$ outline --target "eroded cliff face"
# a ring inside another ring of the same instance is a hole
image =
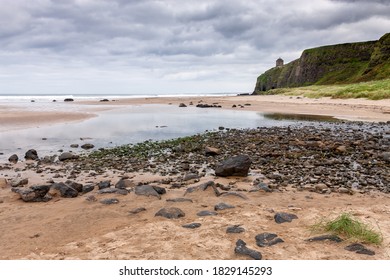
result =
[[[270,69],[258,77],[254,93],[260,93],[269,89],[285,87],[293,87],[317,84],[336,84],[357,82],[388,78],[390,77],[390,33],[387,33],[377,41],[350,43],[336,45],[326,46],[305,50],[299,59],[293,61],[281,67],[275,67]]]

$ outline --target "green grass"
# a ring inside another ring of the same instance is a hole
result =
[[[383,239],[381,234],[362,222],[352,217],[352,215],[348,213],[343,213],[334,219],[330,220],[323,220],[313,225],[311,228],[314,231],[319,231],[333,233],[352,240],[356,242],[369,243],[378,245],[382,243]]]
[[[390,98],[390,79],[382,80],[341,85],[314,85],[305,87],[289,88],[280,88],[267,91],[265,94],[271,95],[275,94],[279,94],[297,96],[303,96],[311,98],[317,98],[326,97],[342,99],[353,98],[364,98],[374,100],[386,99]]]

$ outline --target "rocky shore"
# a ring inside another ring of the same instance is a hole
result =
[[[232,211],[238,216],[230,221],[223,219],[228,226],[226,234],[243,234],[250,227],[243,218],[243,224],[236,224],[240,210],[255,202],[258,195],[279,195],[289,193],[304,193],[305,200],[314,198],[310,193],[320,196],[340,195],[350,197],[371,195],[377,193],[388,194],[390,190],[390,123],[375,123],[349,122],[327,123],[314,122],[310,125],[249,129],[240,130],[221,127],[216,131],[165,141],[151,141],[109,149],[94,150],[76,155],[65,151],[57,155],[40,157],[30,150],[28,154],[34,156],[22,164],[14,157],[7,163],[0,165],[1,190],[16,203],[15,196],[26,202],[40,202],[54,206],[56,201],[71,198],[102,205],[121,204],[125,196],[131,197],[131,201],[138,201],[140,196],[160,200],[164,197],[169,205],[160,204],[153,212],[154,219],[168,218],[181,221],[182,230],[197,230],[203,223],[188,217],[188,210],[200,217],[220,217],[222,213]],[[303,218],[299,207],[292,202],[283,208],[290,214],[263,206],[262,210],[271,213],[277,224],[286,222],[293,223]],[[226,258],[236,258],[240,253],[256,259],[265,257],[250,244],[233,238]],[[131,203],[130,216],[151,215],[148,201],[141,204]],[[269,242],[276,246],[285,241],[279,237],[275,243],[267,237],[276,238],[280,233],[256,232],[256,243],[262,235],[262,243]],[[192,204],[191,210],[181,207],[171,207],[171,204]],[[62,258],[57,254],[42,254],[42,258]],[[210,199],[199,195],[199,191],[218,200]],[[81,257],[95,258],[83,253]],[[342,256],[333,255],[334,258],[346,258]],[[270,226],[261,226],[265,231]],[[141,254],[140,258],[148,257]],[[37,258],[31,255],[27,258]],[[312,254],[310,258],[317,258]]]

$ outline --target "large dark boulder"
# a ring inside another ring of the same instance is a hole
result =
[[[55,183],[51,185],[51,188],[55,190],[59,191],[61,197],[68,198],[73,198],[78,196],[78,191],[72,187],[67,184],[60,182],[62,183]]]
[[[38,186],[33,186],[29,188],[12,188],[12,191],[19,194],[22,200],[26,202],[45,202],[51,199],[47,196],[46,195],[50,189],[50,185],[36,185]]]
[[[38,155],[36,150],[32,149],[28,150],[25,154],[25,159],[28,160],[38,160]]]
[[[242,176],[244,177],[248,175],[249,169],[252,162],[249,156],[247,155],[237,155],[239,156],[232,157],[218,164],[215,170],[215,174],[218,176],[224,177],[231,176]]]
[[[18,157],[16,154],[14,154],[12,155],[8,158],[9,163],[10,162],[16,164],[17,163],[19,158]]]

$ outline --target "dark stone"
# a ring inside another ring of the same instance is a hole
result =
[[[129,192],[125,189],[108,188],[103,189],[99,190],[98,194],[110,194],[114,193],[116,194],[127,195],[128,193]]]
[[[59,160],[62,161],[74,159],[78,159],[79,157],[79,156],[74,154],[70,152],[66,152],[62,153],[59,157]]]
[[[192,193],[196,191],[205,191],[209,188],[212,188],[216,196],[219,196],[220,194],[220,193],[216,187],[214,182],[212,181],[208,181],[208,182],[201,184],[202,185],[187,188],[187,189],[184,194],[184,196],[188,194],[188,193]]]
[[[336,242],[338,243],[343,241],[343,239],[342,239],[336,235],[320,235],[322,236],[318,236],[307,239],[307,241],[311,242],[318,241],[322,241],[327,240],[331,241]]]
[[[166,189],[162,187],[154,186],[152,186],[155,191],[159,194],[161,195],[166,194]]]
[[[73,148],[78,148],[79,146],[79,144],[71,144],[70,147]]]
[[[130,214],[137,214],[141,212],[145,211],[147,210],[143,207],[138,207],[140,208],[136,208],[129,211]]]
[[[256,260],[261,260],[262,258],[262,257],[261,253],[252,249],[249,249],[246,245],[246,244],[243,240],[239,239],[236,243],[235,252],[237,254],[247,255]]]
[[[75,100],[72,98],[66,98],[65,97],[64,102],[72,102]]]
[[[375,252],[367,248],[363,245],[359,243],[354,243],[352,244],[347,246],[343,249],[350,251],[355,252],[359,254],[371,255],[375,255]]]
[[[264,183],[265,182],[260,182],[257,186],[258,189],[261,190],[265,191],[266,192],[272,192],[272,189],[269,188],[268,184]]]
[[[36,150],[32,149],[28,150],[25,154],[25,159],[28,160],[38,160],[38,155]]]
[[[280,212],[274,215],[274,219],[276,223],[280,224],[286,222],[290,222],[294,219],[298,219],[298,217],[294,214],[292,214]]]
[[[78,192],[82,192],[83,190],[83,184],[82,184],[68,180],[65,183],[69,186],[73,188]]]
[[[205,155],[208,156],[215,156],[220,154],[221,153],[219,149],[217,148],[206,146],[205,149]]]
[[[61,182],[62,183],[55,183],[51,185],[51,188],[59,191],[60,192],[60,196],[66,198],[73,198],[78,196],[78,191],[70,186],[66,184]]]
[[[226,232],[227,233],[240,233],[245,232],[245,229],[239,225],[235,225],[227,227]]]
[[[389,162],[390,162],[390,152],[383,152],[381,156],[384,161]]]
[[[122,189],[126,189],[134,187],[134,183],[131,180],[127,179],[121,179],[115,184],[115,188]]]
[[[160,199],[161,199],[161,197],[159,193],[152,187],[154,186],[148,185],[140,185],[135,187],[135,194],[138,195],[150,196],[154,196]]]
[[[18,157],[16,154],[11,155],[8,159],[8,161],[14,164],[16,164],[17,163],[19,158]]]
[[[82,149],[86,149],[86,150],[94,148],[94,145],[89,143],[85,143],[87,144],[83,144],[81,147]]]
[[[170,202],[191,202],[191,203],[193,202],[192,199],[184,198],[174,198],[172,199],[168,199],[165,201]]]
[[[228,204],[221,202],[223,203],[220,203],[214,206],[214,210],[216,211],[228,209],[235,208],[235,206]]]
[[[161,216],[170,219],[177,219],[185,216],[185,214],[181,209],[173,207],[169,208],[163,208],[158,211],[155,215],[156,216]]]
[[[244,200],[248,200],[248,197],[243,194],[235,192],[226,192],[221,194],[222,197],[233,196],[240,198]]]
[[[50,197],[46,196],[46,195],[50,189],[50,185],[39,185],[37,186],[33,186],[29,188],[22,188],[24,189],[18,188],[12,188],[11,190],[16,193],[18,193],[23,201],[28,202],[45,202],[51,199]]]
[[[179,107],[186,107],[188,106],[183,103],[181,103],[180,102]]]
[[[278,243],[283,243],[284,241],[280,238],[278,238],[276,234],[266,232],[266,233],[259,234],[255,236],[256,242],[256,244],[260,247],[265,247],[274,245]]]
[[[87,185],[84,185],[82,189],[82,193],[84,194],[90,192],[94,190],[95,186],[91,184]]]
[[[107,181],[102,181],[98,183],[98,189],[101,190],[106,188],[110,188],[111,184],[111,181],[109,180],[105,180]]]
[[[218,176],[224,177],[231,176],[247,176],[251,163],[252,163],[250,158],[246,155],[240,155],[228,159],[218,164],[215,170],[215,174]]]
[[[200,177],[196,174],[192,173],[189,173],[185,175],[183,179],[183,181],[187,181],[197,179]]]
[[[98,101],[100,102],[109,102],[109,100],[105,98],[106,99],[102,99]]]
[[[192,223],[188,224],[182,225],[182,227],[187,228],[193,229],[197,228],[201,226],[201,223]]]
[[[201,211],[196,214],[199,216],[213,216],[217,215],[217,212],[205,210],[203,210]]]
[[[109,199],[104,199],[100,201],[100,203],[108,205],[113,204],[115,204],[119,203],[119,200],[115,198],[107,198]]]
[[[18,177],[14,179],[11,182],[11,187],[23,187],[23,186],[28,184],[29,181],[28,178],[22,178]]]

